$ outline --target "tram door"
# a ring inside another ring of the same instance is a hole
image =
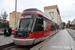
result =
[[[39,38],[43,36],[44,35],[43,32],[43,19],[41,18],[37,18],[36,20],[34,32],[35,30],[38,37]]]
[[[43,19],[41,19],[37,18],[37,30],[39,31],[43,31]]]

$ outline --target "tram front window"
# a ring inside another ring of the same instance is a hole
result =
[[[30,31],[31,29],[32,23],[32,19],[30,18],[26,18],[28,19],[21,19],[20,26],[19,30],[22,31]]]

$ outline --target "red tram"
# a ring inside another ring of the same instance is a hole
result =
[[[13,40],[16,45],[32,45],[36,43],[46,39],[46,37],[47,37],[57,32],[58,30],[59,32],[59,25],[51,20],[52,19],[48,18],[48,16],[44,14],[44,13],[37,9],[33,8],[34,9],[27,9],[23,11],[20,17],[18,25],[18,29],[19,30],[15,31],[15,34]]]

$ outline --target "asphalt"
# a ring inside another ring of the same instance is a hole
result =
[[[0,31],[0,35],[4,35],[4,32]]]
[[[0,35],[4,35],[4,32],[0,31]],[[14,35],[14,33],[11,34]]]
[[[73,39],[75,42],[75,30],[71,29],[66,29]]]

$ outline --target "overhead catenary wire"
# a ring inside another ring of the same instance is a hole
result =
[[[74,3],[70,11],[69,12],[69,16],[70,16],[72,11],[75,4],[75,3]],[[73,2],[74,2],[74,1],[73,0]]]
[[[39,1],[43,4],[41,5],[45,6],[43,2],[40,0]]]
[[[74,4],[69,12],[69,16],[70,16],[73,9]]]

